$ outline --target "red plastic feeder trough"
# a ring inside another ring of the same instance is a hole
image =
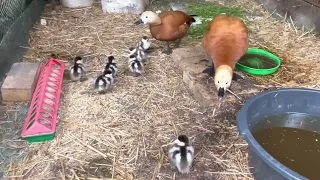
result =
[[[42,66],[36,88],[34,92],[27,116],[23,128],[22,133],[22,137],[25,138],[29,142],[38,142],[52,140],[54,136],[58,120],[57,119],[58,112],[60,99],[60,94],[62,90],[62,82],[65,68],[65,64],[58,60],[51,58],[47,63]]]

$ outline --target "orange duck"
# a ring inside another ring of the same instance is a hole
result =
[[[232,80],[244,79],[241,76],[233,72],[234,69],[237,62],[246,52],[248,48],[248,31],[246,26],[242,20],[238,18],[233,16],[229,16],[225,14],[218,15],[210,21],[203,36],[203,46],[205,50],[211,58],[212,62],[212,66],[204,70],[203,73],[207,73],[211,76],[214,76],[214,82],[216,87],[218,91],[218,102],[220,103],[223,97],[226,90],[230,87]]]
[[[176,48],[179,47],[181,40],[187,33],[190,26],[196,20],[192,17],[197,15],[189,15],[182,11],[168,11],[163,13],[159,16],[155,13],[151,11],[146,11],[141,14],[141,15],[139,20],[135,22],[136,25],[143,24],[148,24],[150,29],[151,35],[156,39],[160,41],[163,41],[167,43],[167,50],[163,51],[163,52],[167,54],[171,54],[172,50],[169,45],[169,42],[176,41]]]

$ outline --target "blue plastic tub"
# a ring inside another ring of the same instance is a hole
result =
[[[251,132],[255,131],[254,127],[256,123],[270,116],[288,113],[303,113],[320,117],[320,91],[308,89],[294,88],[286,88],[269,91],[266,91],[253,97],[248,100],[237,114],[237,126],[240,133],[244,138],[248,144],[249,148],[249,167],[252,167],[251,171],[255,179],[260,180],[308,180],[306,178],[288,168],[275,159],[264,150],[254,138]],[[293,127],[320,133],[320,122],[316,123],[302,120],[298,118],[296,120],[288,122],[282,122],[272,123],[267,126],[278,127]],[[270,127],[264,127],[261,129],[268,128]]]

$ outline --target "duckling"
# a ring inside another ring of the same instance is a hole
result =
[[[148,58],[147,51],[149,48],[151,44],[151,43],[148,37],[147,36],[143,36],[142,40],[138,42],[136,47],[135,48],[133,47],[129,48],[130,54],[129,52],[129,56],[134,55],[136,56],[137,60],[145,62]]]
[[[80,56],[76,56],[74,60],[74,64],[72,66],[71,65],[69,69],[70,75],[70,79],[73,81],[78,81],[84,78],[85,78],[86,72],[85,66],[84,66],[82,58]]]
[[[113,86],[114,82],[113,74],[111,69],[106,69],[104,72],[95,79],[93,85],[93,89],[85,90],[80,91],[80,94],[85,94],[90,93],[88,94],[95,93],[103,94],[105,93]]]
[[[115,59],[114,56],[109,56],[108,59],[108,61],[105,67],[102,71],[103,72],[107,70],[108,69],[110,69],[112,71],[113,77],[115,77],[118,71],[118,67],[116,61],[115,63]]]
[[[194,157],[194,147],[189,144],[189,138],[185,135],[179,135],[177,139],[174,141],[174,145],[172,146],[168,152],[168,156],[170,160],[171,165],[177,168],[180,173],[185,174],[185,173],[189,173]]]
[[[137,47],[130,47],[129,50],[130,52],[128,57],[132,56],[130,55],[135,55],[137,51]]]
[[[94,84],[94,91],[100,93],[100,94],[104,93],[111,88],[114,83],[113,73],[111,69],[106,69],[103,73],[103,74],[98,76],[95,81]]]
[[[150,48],[151,44],[151,42],[148,36],[143,36],[142,40],[140,41],[140,45],[144,51],[146,51]]]
[[[131,72],[135,74],[133,75],[136,76],[140,75],[144,73],[144,67],[143,62],[142,62],[138,60],[137,59],[135,55],[130,55],[132,56],[129,56],[128,66]]]
[[[133,47],[129,48],[130,53],[129,54],[129,58],[132,55],[136,57],[138,61],[145,62],[148,57],[147,53],[143,50],[140,43],[139,43],[137,47],[135,48]]]
[[[136,57],[138,61],[144,62],[148,59],[148,55],[147,54],[143,48],[143,44],[140,42],[138,45],[138,47],[136,53]]]
[[[216,16],[209,22],[207,27],[203,35],[202,44],[206,52],[211,58],[212,62],[212,66],[206,69],[202,72],[211,75],[209,76],[214,76],[214,80],[215,86],[218,92],[218,103],[220,104],[224,95],[226,90],[231,86],[232,80],[236,80],[243,79],[241,76],[234,72],[235,66],[237,62],[246,52],[248,48],[249,44],[248,36],[248,32],[247,28],[245,24],[242,20],[238,18],[233,16],[229,16],[225,14],[221,14]]]
[[[151,44],[151,42],[149,38],[147,37],[149,36],[143,36],[141,40],[137,43],[137,48],[143,50],[145,52],[150,48]],[[131,49],[130,47],[130,51],[133,51],[134,50],[133,46]]]
[[[135,22],[136,25],[144,24],[148,24],[149,26],[152,37],[160,41],[166,42],[167,46],[167,50],[163,51],[164,53],[168,54],[168,55],[172,53],[172,50],[169,45],[169,42],[174,41],[176,41],[176,48],[178,48],[180,44],[182,38],[187,34],[188,30],[192,23],[196,22],[195,18],[192,17],[196,16],[198,15],[189,15],[182,11],[175,10],[177,11],[168,11],[163,13],[159,15],[151,11],[146,11],[141,14],[140,19]]]

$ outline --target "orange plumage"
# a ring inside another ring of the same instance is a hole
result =
[[[158,40],[163,41],[175,41],[184,37],[187,33],[190,26],[190,24],[185,23],[187,22],[191,22],[193,21],[191,16],[181,11],[167,11],[159,16],[161,20],[161,24],[159,25],[150,25],[150,31],[153,37]]]
[[[136,22],[137,26],[139,24],[148,24],[150,29],[150,32],[153,38],[157,39],[155,40],[163,41],[167,43],[167,51],[165,51],[168,55],[172,52],[170,47],[169,46],[169,42],[173,41],[177,41],[176,46],[177,48],[179,45],[181,40],[187,33],[190,26],[196,20],[192,17],[197,15],[189,15],[184,12],[180,11],[169,11],[165,12],[158,16],[158,15],[151,11],[146,11],[141,14],[140,19]]]
[[[248,31],[246,26],[242,20],[236,17],[223,14],[218,15],[210,21],[205,32],[204,33],[202,42],[205,50],[211,58],[213,62],[214,69],[212,69],[211,76],[214,72],[214,79],[216,87],[219,92],[220,101],[221,100],[225,91],[230,87],[232,79],[236,80],[235,76],[240,76],[233,73],[233,71],[237,62],[246,52],[248,48]]]

